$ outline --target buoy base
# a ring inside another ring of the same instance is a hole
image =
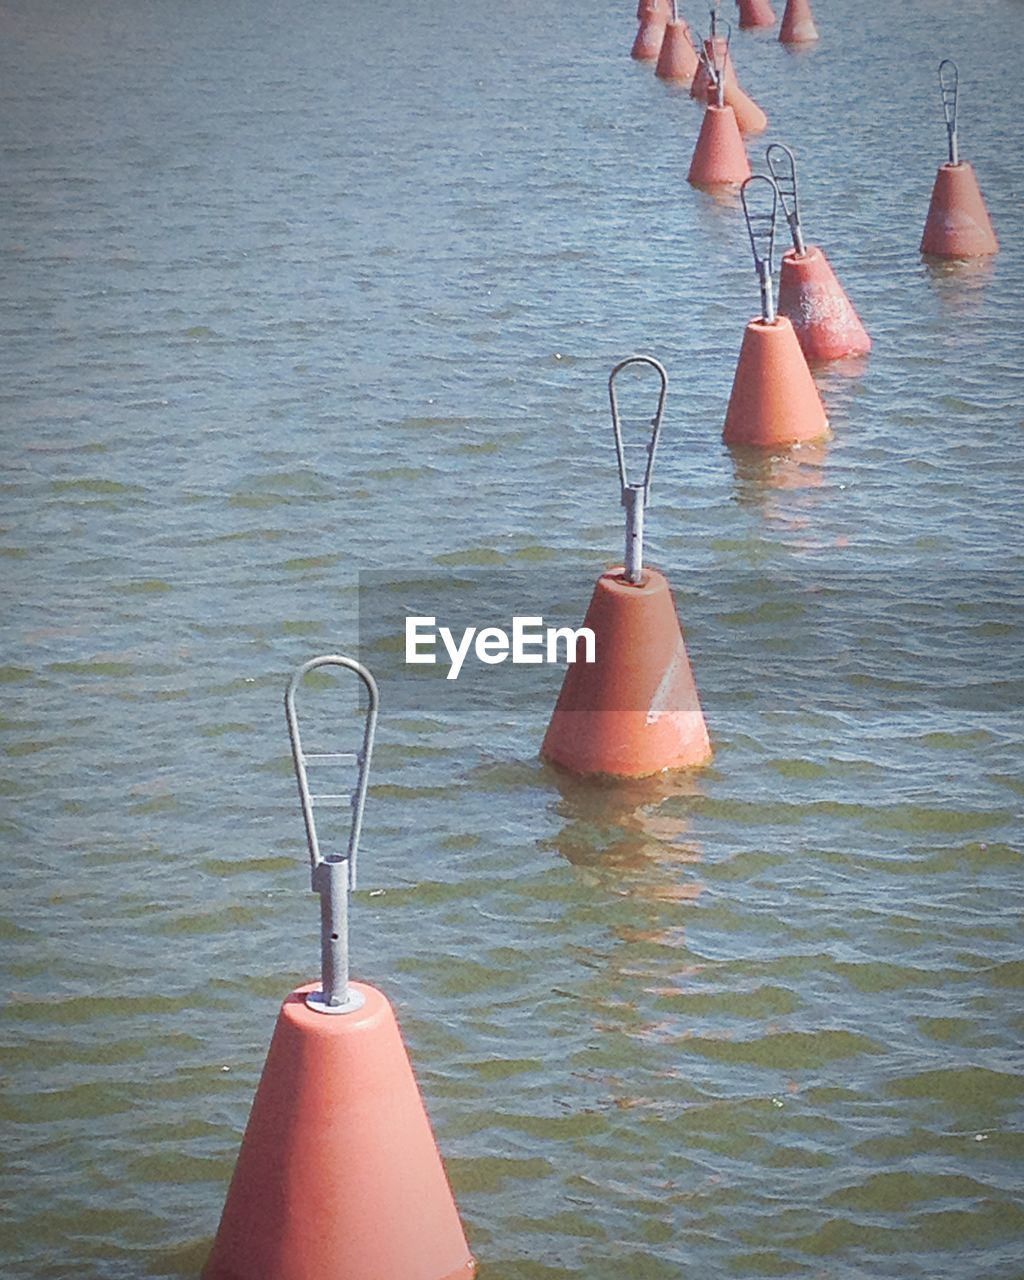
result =
[[[828,421],[816,387],[790,320],[781,315],[771,325],[760,319],[752,320],[746,327],[725,421],[723,436],[726,445],[779,448],[828,437]]]
[[[318,983],[293,991],[283,1003],[254,1102],[213,1248],[201,1280],[320,1280],[340,1275],[349,1280],[467,1280],[476,1270],[391,1006],[381,992],[364,984],[351,984],[365,1004],[343,1017],[327,1017],[307,1006],[306,997]]]
[[[741,184],[752,175],[750,165],[733,109],[727,105],[723,107],[707,105],[688,174],[688,182],[697,187],[712,187]]]
[[[774,26],[776,16],[768,0],[738,0],[739,12],[739,28],[744,29],[765,28]]]
[[[599,577],[583,625],[595,631],[595,664],[577,662],[569,666],[541,751],[543,759],[576,775],[639,779],[670,769],[694,768],[709,762],[712,752],[671,591],[663,574],[647,569],[640,584],[627,583],[621,569],[613,569]]]
[[[785,254],[782,261],[777,311],[791,321],[805,358],[809,361],[821,362],[868,353],[871,348],[871,340],[825,255],[818,247],[810,246],[802,256],[793,250]]]
[[[684,20],[670,21],[666,26],[655,73],[661,79],[680,83],[690,83],[696,73],[699,63],[696,51],[693,46],[688,25]]]
[[[780,29],[779,40],[785,44],[811,43],[818,40],[819,36],[810,7],[809,0],[788,0]]]
[[[921,245],[921,252],[931,256],[946,258],[971,258],[996,254],[1000,247],[973,169],[969,163],[963,162],[957,165],[945,164],[940,167],[936,177]]]

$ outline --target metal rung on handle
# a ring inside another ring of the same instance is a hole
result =
[[[632,356],[616,364],[609,375],[608,387],[621,491],[622,504],[626,510],[625,578],[633,584],[642,581],[643,557],[643,532],[644,512],[649,500],[655,454],[660,436],[668,386],[668,377],[664,366],[655,358],[648,356]],[[647,459],[642,481],[632,483],[628,477],[616,389],[616,381],[619,374],[630,365],[646,365],[654,368],[661,381],[656,411],[652,420],[652,432],[647,445]]]

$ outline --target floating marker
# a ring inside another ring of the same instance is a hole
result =
[[[683,83],[691,82],[699,66],[699,59],[694,47],[689,27],[685,20],[679,17],[676,0],[672,0],[672,17],[665,28],[661,49],[656,68],[656,75],[660,78],[671,81]]]
[[[790,319],[807,361],[828,361],[847,356],[864,355],[871,350],[871,340],[823,251],[818,247],[805,245],[801,224],[795,159],[790,148],[776,143],[767,148],[767,162],[778,191],[793,240],[793,249],[782,256],[777,312]]]
[[[300,986],[284,1000],[252,1108],[213,1249],[201,1276],[206,1280],[469,1280],[475,1268],[390,1002],[374,987],[348,980],[347,900],[354,878],[378,702],[377,686],[367,669],[343,656],[326,656],[309,661],[294,674],[286,692],[286,710],[311,859],[313,889],[320,894],[322,982]],[[355,671],[370,697],[360,754],[305,755],[300,742],[294,695],[303,676],[314,669],[334,666]],[[351,802],[352,814],[347,853],[323,857],[314,820],[315,805]],[[343,760],[358,763],[358,783],[352,796],[312,795],[306,768]]]
[[[716,73],[724,77],[724,104],[732,107],[742,134],[754,136],[765,131],[768,123],[767,116],[754,100],[741,89],[730,54],[731,36],[731,27],[726,23],[727,33],[725,37],[718,35],[718,23],[717,10],[711,9],[711,37],[704,43],[699,65],[691,85],[691,97],[702,102],[707,101],[709,89],[713,89]]]
[[[637,12],[639,27],[631,52],[631,57],[640,61],[655,61],[659,56],[666,27],[669,17],[668,0],[640,0]]]
[[[726,444],[776,449],[828,436],[827,417],[790,319],[776,314],[772,281],[774,242],[779,195],[773,178],[757,175],[744,182],[741,196],[761,292],[762,315],[747,323],[725,421],[723,436]],[[761,184],[769,203],[762,211],[753,207],[753,184]]]
[[[626,552],[624,565],[599,576],[583,625],[595,633],[595,662],[570,664],[541,749],[542,758],[577,775],[634,778],[650,776],[667,769],[693,768],[709,762],[712,752],[671,591],[664,575],[643,566],[643,524],[667,392],[667,375],[661,363],[648,356],[634,356],[614,366],[608,382],[622,499],[626,512]],[[635,365],[649,365],[660,375],[660,392],[642,481],[628,480],[615,386],[620,371]]]
[[[944,59],[939,66],[939,81],[949,146],[949,161],[938,169],[920,249],[922,253],[943,258],[969,258],[993,255],[999,251],[998,241],[972,166],[959,158],[957,123],[958,101],[958,68],[952,60]]]
[[[739,25],[741,29],[763,28],[772,27],[777,19],[769,0],[737,0],[739,11]]]
[[[703,46],[701,56],[708,80],[707,104],[688,174],[688,181],[695,187],[709,188],[743,184],[752,173],[733,108],[725,102],[724,71],[728,54],[728,39],[720,49],[714,42]]]
[[[779,35],[780,42],[787,44],[811,43],[818,40],[819,36],[810,6],[809,0],[787,0]]]

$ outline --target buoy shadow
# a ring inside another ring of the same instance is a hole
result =
[[[555,852],[574,867],[596,872],[602,881],[629,895],[665,901],[692,901],[702,892],[703,885],[690,879],[682,869],[703,861],[703,848],[692,836],[688,802],[705,794],[702,777],[694,771],[671,771],[643,779],[582,779],[549,766],[546,773],[559,794],[553,810],[564,820],[560,832],[541,842],[541,847]]]
[[[707,198],[705,206],[711,205],[718,209],[739,209],[741,205],[740,190],[742,184],[734,183],[705,185],[691,182],[690,184],[693,188]]]
[[[827,383],[833,376],[851,381],[863,377],[867,372],[870,361],[870,354],[850,355],[831,360],[809,360],[808,365],[816,379]]]
[[[822,440],[792,446],[786,449],[774,451],[733,445],[729,449],[734,469],[735,493],[736,501],[743,507],[762,507],[767,494],[774,491],[812,489],[820,487],[823,483],[828,451],[828,440]]]
[[[929,284],[944,307],[953,312],[969,312],[981,305],[996,268],[995,256],[952,259],[921,254],[922,265]]]

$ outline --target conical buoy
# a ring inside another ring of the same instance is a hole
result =
[[[972,258],[996,254],[999,249],[998,241],[972,166],[966,161],[956,165],[944,164],[938,169],[921,244],[921,253],[944,258]]]
[[[972,166],[960,159],[957,126],[958,98],[958,70],[953,60],[945,59],[939,65],[939,80],[949,144],[949,161],[938,169],[920,248],[923,254],[945,258],[974,258],[996,254],[999,249],[998,241]]]
[[[725,421],[723,439],[728,446],[781,447],[824,438],[829,432],[827,416],[791,322],[784,316],[769,322],[760,317],[750,321],[746,327]]]
[[[739,27],[743,29],[772,27],[777,19],[769,0],[737,0],[739,11]]]
[[[540,752],[544,759],[577,775],[604,775],[625,778],[645,777],[668,769],[697,767],[710,761],[712,751],[668,580],[655,570],[644,570],[640,583],[628,583],[621,568],[610,570],[598,579],[584,623],[596,636],[596,663],[570,665]]]
[[[660,78],[671,81],[686,83],[691,82],[699,67],[699,60],[693,45],[690,30],[685,20],[677,19],[668,22],[665,28],[661,49],[656,68],[656,75]]]
[[[757,175],[744,183],[741,195],[761,291],[762,314],[746,326],[722,434],[726,444],[776,449],[823,438],[829,433],[827,417],[791,322],[784,316],[776,316],[773,294],[772,262],[779,193],[773,178]],[[764,210],[756,208],[751,191],[755,184],[767,194],[769,202]]]
[[[790,148],[774,142],[767,148],[767,162],[789,225],[793,241],[793,250],[783,256],[777,310],[791,321],[804,354],[808,361],[826,361],[848,356],[866,355],[871,349],[871,340],[822,249],[804,244],[795,157]]]
[[[729,105],[720,106],[708,102],[688,173],[688,181],[695,186],[705,188],[741,184],[751,176],[750,164],[733,109]]]
[[[700,61],[691,86],[691,98],[705,102],[713,86],[713,77],[715,73],[724,75],[724,103],[733,108],[741,133],[751,137],[764,133],[768,124],[767,116],[757,103],[740,87],[729,51],[727,39],[719,37],[704,42],[704,55]]]
[[[643,521],[667,392],[667,376],[659,361],[641,355],[621,362],[611,371],[609,389],[623,503],[627,512],[625,565],[599,576],[583,625],[594,635],[594,661],[570,664],[541,749],[542,758],[576,775],[641,778],[669,769],[693,768],[708,762],[712,752],[671,591],[664,575],[643,566]],[[628,366],[645,364],[656,368],[662,384],[642,482],[628,481],[615,388],[616,377]]]
[[[794,249],[787,252],[782,259],[777,311],[790,320],[806,359],[819,362],[868,353],[872,345],[871,340],[823,251],[812,244],[801,256]]]
[[[810,6],[809,0],[787,0],[779,35],[780,42],[787,44],[809,43],[818,40],[819,36]]]
[[[631,50],[631,58],[641,61],[654,61],[659,57],[668,17],[667,10],[662,2],[649,6],[640,5],[639,28]]]
[[[335,654],[307,662],[293,676],[286,693],[286,711],[311,860],[314,889],[320,894],[322,981],[293,990],[281,1008],[203,1280],[468,1280],[476,1270],[391,1005],[379,990],[348,979],[348,895],[353,884],[378,704],[377,684],[364,666]],[[294,696],[306,673],[324,667],[344,667],[359,674],[369,698],[361,753],[354,756],[304,754],[301,744]],[[347,759],[359,763],[347,850],[343,855],[323,855],[316,831],[314,805],[340,798],[311,794],[306,767]]]
[[[473,1263],[413,1073],[390,1004],[375,987],[353,982],[349,990],[363,1002],[355,1011],[334,1017],[313,1010],[306,1002],[319,983],[293,990],[282,1006],[253,1105],[213,1249],[201,1280],[321,1280],[334,1275],[350,1280],[452,1280],[473,1275]]]

